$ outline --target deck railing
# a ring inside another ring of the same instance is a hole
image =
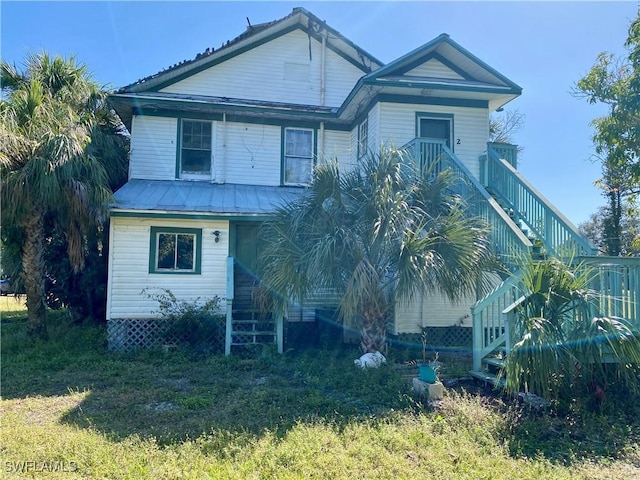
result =
[[[499,158],[505,159],[510,165],[517,169],[517,145],[502,143],[488,142],[487,146],[498,154]]]
[[[636,327],[640,329],[640,307],[638,303],[640,299],[640,258],[624,257],[587,256],[576,258],[592,271],[593,277],[591,287],[597,294],[596,310],[600,315],[623,318],[633,323]]]
[[[576,227],[556,209],[505,159],[493,148],[492,144],[488,144],[484,176],[485,186],[502,202],[514,210],[516,220],[523,222],[532,233],[534,238],[542,243],[547,253],[552,255],[561,256],[570,254],[579,255],[593,255],[596,251],[586,238],[580,234]]]
[[[490,227],[490,239],[499,257],[510,267],[514,267],[513,259],[527,253],[531,247],[531,242],[510,218],[504,210],[468,169],[446,145],[445,140],[425,138],[416,138],[402,148],[418,163],[421,168],[433,175],[445,170],[450,170],[456,178],[452,190],[465,201],[470,214],[478,216],[484,219]]]
[[[593,293],[591,315],[623,318],[640,330],[640,262],[640,258],[589,256],[583,256],[572,259],[578,268],[588,269],[592,278],[590,287]],[[473,330],[473,370],[480,371],[483,358],[490,354],[499,347],[504,347],[505,355],[511,349],[510,328],[515,312],[510,308],[518,299],[527,294],[520,283],[520,277],[516,274],[504,281],[492,292],[472,306]]]

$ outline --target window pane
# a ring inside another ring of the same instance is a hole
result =
[[[211,157],[210,151],[202,150],[190,150],[184,149],[182,153],[182,172],[201,173],[210,173]]]
[[[446,143],[449,147],[450,137],[450,127],[451,123],[449,120],[429,119],[420,119],[420,136],[429,138],[444,139]]]
[[[162,233],[158,235],[157,258],[157,269],[173,269],[175,265],[175,258],[176,234],[166,234]]]
[[[293,129],[285,129],[285,136],[284,179],[285,183],[301,184],[306,184],[310,183],[313,160],[313,131],[309,130]]]
[[[285,183],[308,184],[311,180],[311,161],[310,159],[294,157],[285,157]]]
[[[304,130],[296,130],[288,129],[286,132],[286,149],[285,153],[287,156],[312,157],[312,131]]]
[[[194,259],[195,235],[179,234],[177,237],[177,259],[176,263],[177,269],[186,270],[194,270]]]
[[[187,173],[208,174],[211,170],[211,156],[212,126],[211,122],[203,121],[199,121],[183,120],[181,162],[181,171]]]

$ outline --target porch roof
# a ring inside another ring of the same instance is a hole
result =
[[[305,189],[300,187],[267,186],[232,184],[218,184],[206,182],[132,179],[115,193],[115,201],[111,206],[111,212],[133,212],[140,211],[162,213],[206,214],[228,216],[259,216],[273,214],[277,208],[296,200],[302,195]]]

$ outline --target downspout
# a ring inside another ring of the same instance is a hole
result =
[[[325,124],[324,122],[320,122],[320,126],[318,134],[318,155],[316,155],[320,158],[325,159],[324,154],[325,150],[324,149],[325,128]]]
[[[221,164],[221,174],[218,183],[226,183],[227,156],[227,128],[226,113],[227,112],[223,113],[222,126],[222,141]]]
[[[321,63],[320,94],[320,105],[325,107],[326,87],[326,82],[325,78],[326,74],[326,47],[327,31],[325,27],[322,36]]]

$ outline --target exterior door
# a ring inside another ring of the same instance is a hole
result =
[[[419,119],[419,137],[424,138],[440,139],[445,140],[447,147],[451,148],[451,126],[452,120],[449,118],[439,118],[423,117]]]
[[[443,140],[445,145],[452,150],[452,123],[453,119],[450,117],[428,116],[418,117],[418,136],[422,138],[438,140]],[[442,160],[445,155],[442,144],[437,142],[430,142],[426,141],[420,144],[420,168],[426,170],[429,174],[429,178],[433,178],[443,170]]]
[[[253,308],[254,289],[259,285],[258,257],[262,249],[263,243],[259,237],[259,224],[246,224],[240,223],[235,225],[235,247],[234,286],[234,305],[238,308]]]

